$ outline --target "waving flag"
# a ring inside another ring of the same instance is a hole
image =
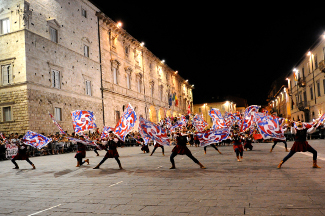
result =
[[[154,140],[160,144],[163,145],[170,145],[170,143],[169,139],[167,135],[167,130],[154,123],[147,120],[141,117],[140,116],[140,120],[139,127],[141,127],[143,133],[148,136],[153,140]]]
[[[244,116],[241,123],[240,132],[244,132],[247,128],[250,128],[254,126],[254,120],[255,116],[254,114],[259,111],[260,106],[256,105],[251,105],[245,109]]]
[[[97,126],[95,123],[95,117],[93,113],[94,112],[81,110],[77,110],[72,112],[71,113],[73,124],[74,129],[76,133],[80,133],[88,130],[97,128]]]
[[[280,125],[279,118],[275,116],[264,114],[266,113],[262,113],[258,112],[259,113],[255,113],[256,118],[256,124],[259,131],[263,138],[264,139],[271,139],[276,138],[274,139],[284,140],[286,139],[282,128]]]
[[[141,128],[140,123],[138,129],[138,130],[146,145],[147,145],[150,139],[150,135],[149,137],[146,133],[143,132],[142,126]]]
[[[171,122],[170,117],[167,117],[166,120],[166,125],[169,130],[172,126]]]
[[[195,127],[196,131],[201,132],[205,129],[206,126],[208,126],[207,122],[203,119],[203,116],[201,116],[197,114],[196,114],[193,119],[193,126]]]
[[[60,132],[60,134],[66,134],[64,130],[62,128],[57,122],[51,113],[48,113],[50,116],[53,122],[58,128]]]
[[[90,140],[84,139],[86,140],[82,140],[77,138],[67,136],[66,138],[75,143],[78,142],[83,144],[86,145],[96,146],[97,148],[97,144],[94,142]]]
[[[170,131],[175,132],[177,128],[181,129],[184,125],[182,121],[178,121],[174,124],[176,125],[173,125],[170,129]],[[186,124],[185,125],[186,127]]]
[[[203,147],[209,145],[213,143],[218,143],[228,138],[229,134],[229,129],[227,128],[220,128],[222,129],[214,130],[209,130],[205,132],[199,132],[195,133],[197,136],[200,142],[200,146]]]
[[[53,140],[43,135],[36,133],[32,131],[27,131],[24,137],[23,138],[23,142],[27,145],[33,146],[34,147],[40,149],[45,146],[50,142]]]
[[[209,111],[209,114],[213,121],[213,129],[216,130],[227,127],[227,126],[225,122],[219,109],[213,108]]]
[[[231,127],[235,121],[235,118],[233,114],[231,113],[226,112],[224,116],[225,123],[227,127]]]
[[[316,126],[314,127],[319,127],[321,123],[322,124],[324,122],[325,118],[325,112],[318,120],[318,122]]]
[[[135,112],[133,108],[129,103],[128,105],[125,109],[119,121],[113,130],[113,133],[119,137],[123,142],[126,136],[134,127],[137,117]]]
[[[114,130],[112,129],[114,128],[110,127],[104,126],[101,136],[101,139],[107,138],[109,136],[109,132]]]

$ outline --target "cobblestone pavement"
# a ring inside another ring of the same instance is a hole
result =
[[[119,148],[120,159],[124,170],[119,170],[115,159],[109,159],[97,170],[92,169],[102,158],[105,152],[100,150],[100,157],[96,157],[94,152],[87,152],[87,156],[90,160],[90,164],[77,168],[74,154],[67,154],[29,158],[36,166],[36,170],[32,170],[30,165],[25,161],[17,161],[20,167],[19,171],[13,169],[13,164],[9,161],[0,161],[0,168],[1,188],[0,215],[128,215],[300,215],[325,215],[325,186],[324,182],[325,166],[325,140],[312,140],[308,142],[318,151],[318,163],[323,169],[312,169],[312,156],[308,153],[297,153],[283,165],[282,169],[276,169],[277,165],[286,154],[283,143],[278,143],[273,152],[270,154],[271,143],[255,143],[253,151],[245,151],[243,162],[237,162],[232,146],[222,146],[218,148],[223,154],[221,155],[211,147],[207,148],[207,152],[205,156],[203,148],[189,147],[193,154],[207,169],[203,170],[186,156],[178,155],[175,159],[177,169],[169,171],[170,163],[169,158],[172,147],[165,147],[165,156],[162,156],[160,148],[151,156],[142,153],[139,147],[133,147]],[[291,147],[293,143],[289,142],[287,146]]]

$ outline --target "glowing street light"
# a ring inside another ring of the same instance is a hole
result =
[[[117,27],[120,28],[122,27],[122,22],[119,21],[117,24]]]

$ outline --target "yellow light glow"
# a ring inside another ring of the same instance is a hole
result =
[[[118,29],[119,28],[122,27],[122,22],[119,21],[117,24]]]

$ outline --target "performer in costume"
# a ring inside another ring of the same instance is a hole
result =
[[[199,139],[198,139],[197,135],[194,135],[194,139],[193,137],[194,141],[195,147],[198,147],[200,143]]]
[[[108,138],[103,138],[101,142],[100,142],[98,139],[96,143],[97,145],[94,150],[94,151],[97,155],[98,157],[99,155],[98,150],[101,150],[106,148],[103,146],[106,146],[108,142],[107,139]]]
[[[162,155],[164,156],[164,147],[165,146],[161,145],[154,140],[154,148],[151,154],[149,155],[152,156],[155,151],[158,147],[161,147],[162,151]]]
[[[222,154],[216,146],[215,144],[213,144],[209,145],[219,152],[219,154]],[[206,154],[206,150],[207,146],[204,146],[204,154]]]
[[[118,146],[120,141],[119,140],[117,137],[117,136],[110,132],[110,138],[107,145],[108,145],[108,149],[106,154],[100,163],[95,167],[92,169],[99,169],[100,166],[109,158],[115,158],[118,164],[120,169],[123,169],[121,165],[121,163],[119,159],[119,155],[117,149]]]
[[[175,139],[177,139],[177,143],[175,147],[173,148],[172,153],[170,157],[170,160],[172,164],[172,167],[169,169],[173,169],[177,168],[175,166],[174,158],[177,154],[184,155],[184,154],[186,155],[199,165],[200,165],[200,168],[205,169],[205,167],[192,155],[191,151],[187,148],[186,143],[187,145],[187,136],[189,136],[185,133],[187,132],[186,127],[183,127],[183,132],[177,135],[179,136]]]
[[[81,159],[86,157],[86,146],[83,144],[79,142],[77,142],[77,152],[75,156],[75,157],[77,160],[77,166],[75,167],[81,167],[79,166],[83,165],[86,161],[89,166],[89,159],[84,159],[86,160],[82,161],[83,160]],[[83,136],[80,136],[79,139],[83,140],[83,141],[85,140]]]
[[[304,124],[300,121],[296,123],[297,125],[297,129],[292,126],[291,131],[292,134],[295,134],[295,140],[293,145],[289,153],[280,163],[277,168],[280,169],[283,164],[284,163],[297,152],[305,152],[307,151],[312,153],[313,155],[313,168],[322,168],[317,165],[317,151],[309,145],[307,141],[306,140],[307,134],[311,134],[315,132],[316,128],[315,126],[318,122],[317,120],[314,125],[310,128],[308,129],[303,125]]]
[[[273,145],[270,151],[271,152],[272,152],[275,146],[278,142],[283,142],[285,146],[285,151],[288,152],[286,139],[282,140],[278,139],[273,139],[274,144]],[[283,133],[287,131],[288,127],[287,126],[283,127],[281,125],[281,130]]]
[[[12,163],[16,166],[12,169],[19,169],[19,167],[17,163],[16,164],[16,160],[25,160],[34,168],[32,169],[36,169],[35,165],[29,160],[29,157],[27,151],[27,146],[23,143],[21,143],[19,139],[18,140],[17,138],[15,143],[18,147],[18,151],[17,155],[13,157],[11,161],[12,161]]]
[[[249,128],[245,131],[244,144],[244,148],[247,152],[247,148],[251,150],[253,149],[252,142],[253,137],[251,133],[250,135],[250,130]]]
[[[231,138],[233,141],[233,148],[236,154],[237,160],[238,162],[242,161],[239,159],[241,158],[242,160],[243,158],[243,151],[242,140],[240,134],[236,131],[238,130],[234,129]],[[240,158],[239,157],[240,155]]]
[[[149,153],[150,151],[148,146],[149,145],[145,143],[143,138],[138,135],[137,141],[141,146],[142,144],[141,149],[142,152],[143,150],[143,153]]]

